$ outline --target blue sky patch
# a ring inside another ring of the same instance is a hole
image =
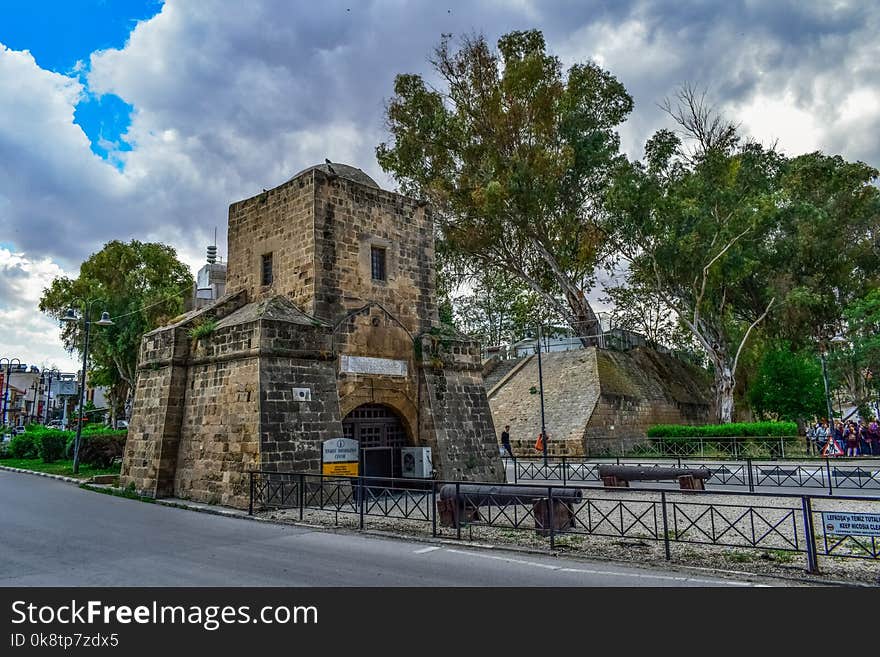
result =
[[[83,62],[87,68],[90,54],[98,50],[124,47],[137,22],[151,18],[162,10],[162,0],[46,0],[38,3],[31,0],[0,0],[0,42],[13,50],[29,50],[41,68],[67,75],[76,75],[84,85],[86,69],[73,73],[78,62]],[[104,159],[114,150],[124,151],[131,150],[131,146],[120,139],[129,126],[132,106],[117,96],[108,94],[100,98],[88,93],[76,108],[74,122],[81,127],[90,140],[92,151]]]
[[[131,113],[133,106],[123,101],[119,96],[112,94],[106,94],[99,97],[91,94],[77,105],[74,115],[74,122],[80,126],[89,138],[91,143],[91,150],[102,158],[107,159],[110,152],[115,151],[131,151],[131,145],[124,141],[121,137],[129,127]]]

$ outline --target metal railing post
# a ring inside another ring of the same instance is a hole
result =
[[[833,495],[833,483],[831,470],[830,465],[830,461],[826,456],[826,470],[828,478],[829,495]],[[833,436],[829,439],[833,440]]]
[[[252,469],[249,473],[249,509],[248,513],[252,516],[254,507],[254,496],[255,490],[254,483],[254,472]]]
[[[665,554],[665,558],[668,562],[671,559],[669,534],[666,503],[666,495],[665,491],[661,491],[662,518],[663,520],[663,530]]]
[[[514,479],[514,483],[515,485],[518,481],[518,462],[516,458],[514,456],[513,461]]]
[[[784,460],[785,456],[785,450],[784,441],[783,437],[780,436],[779,441],[780,439],[780,448],[781,456]]]
[[[804,520],[804,527],[806,543],[807,559],[807,572],[811,574],[817,574],[819,571],[812,513],[811,500],[810,496],[802,496],[802,505]]]
[[[555,521],[553,499],[553,492],[552,487],[548,487],[548,520],[550,524],[550,547],[551,551],[555,549]]]
[[[364,525],[365,505],[363,491],[363,478],[359,475],[357,478],[358,489],[359,511],[359,529],[364,530]]]
[[[431,505],[432,527],[432,537],[437,537],[437,525],[436,508],[437,504],[436,497],[436,483],[432,481],[431,488]]]
[[[300,473],[299,476],[299,483],[298,485],[299,489],[298,493],[299,501],[299,518],[302,522],[304,515],[304,474]]]
[[[460,492],[460,482],[456,482],[454,515],[457,532],[456,534],[457,540],[461,540],[461,526],[460,507],[461,503]]]
[[[699,439],[700,453],[700,457],[705,459],[703,438],[701,436]]]
[[[751,458],[747,456],[746,462],[746,466],[748,470],[748,480],[749,492],[754,492],[754,482]]]
[[[567,469],[566,458],[564,455],[562,458],[562,482],[564,487],[566,485],[567,477]]]

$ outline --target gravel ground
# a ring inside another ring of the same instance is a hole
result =
[[[686,493],[671,491],[666,493],[667,524],[670,540],[670,563],[689,566],[822,581],[880,585],[880,553],[874,558],[853,558],[880,552],[880,538],[861,538],[862,546],[847,537],[838,545],[831,536],[826,543],[820,511],[880,512],[880,503],[861,500],[813,499],[813,519],[820,575],[807,575],[801,498],[740,496],[706,493]],[[634,491],[626,494],[590,489],[575,507],[575,528],[555,535],[554,553],[642,564],[665,561],[661,493]],[[466,542],[550,551],[550,539],[536,534],[531,505],[511,505],[503,507],[480,507],[483,520],[461,527],[461,541]],[[364,522],[364,529],[408,536],[432,537],[431,494],[412,490],[408,494],[384,495],[374,500]],[[358,529],[359,517],[355,506],[342,504],[339,513],[326,506],[334,504],[332,492],[325,489],[324,509],[304,509],[302,523]],[[260,512],[260,516],[281,522],[300,522],[299,509],[272,509]],[[442,539],[457,539],[455,527],[441,527],[438,513],[437,536]],[[849,558],[825,555],[826,549]]]

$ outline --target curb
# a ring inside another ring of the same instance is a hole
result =
[[[0,466],[0,471],[4,471],[29,474],[76,484],[87,483],[87,479],[80,479],[54,474],[24,469],[5,466]]]

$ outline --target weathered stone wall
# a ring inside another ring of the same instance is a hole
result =
[[[582,456],[610,449],[618,450],[643,439],[648,426],[660,423],[704,423],[710,415],[709,387],[711,383],[702,371],[669,355],[642,348],[622,352],[590,348],[565,352],[542,353],[545,418],[546,429],[549,437],[548,454],[554,456]],[[499,444],[504,425],[509,424],[513,451],[520,456],[539,456],[534,446],[541,429],[538,360],[532,357],[493,393],[490,399]]]
[[[394,317],[379,307],[374,306],[360,314],[353,315],[340,324],[334,337],[334,345],[345,353],[404,361],[406,365],[406,376],[379,375],[358,373],[346,373],[339,367],[337,385],[342,418],[362,404],[383,404],[395,410],[402,418],[412,445],[420,445],[418,413],[419,405],[418,370],[414,355],[413,341],[410,335]]]
[[[504,482],[506,477],[496,441],[492,415],[483,384],[480,357],[480,347],[478,343],[425,336],[420,339],[422,391],[421,421],[424,443],[432,447],[434,466],[442,480]]]
[[[296,316],[293,308],[277,306],[266,312],[261,324],[260,401],[260,436],[261,468],[272,471],[320,471],[321,445],[323,441],[343,436],[336,382],[336,359],[331,349],[331,332],[330,327]],[[300,401],[294,397],[294,388],[307,388],[310,392],[310,400]]]
[[[322,442],[343,436],[336,386],[335,362],[278,357],[270,357],[262,360],[260,373],[261,383],[261,468],[270,471],[294,471],[320,472]],[[311,401],[297,401],[292,394],[292,387],[308,387],[311,391]]]
[[[711,408],[710,391],[711,381],[706,373],[670,355],[645,348],[638,348],[625,352],[599,350],[597,354],[598,375],[601,382],[601,397],[586,428],[584,445],[586,454],[600,454],[607,450],[627,449],[644,440],[648,427],[657,424],[703,424],[710,420]]]
[[[185,395],[186,363],[189,344],[184,329],[180,327],[169,327],[146,334],[142,340],[140,351],[138,379],[133,401],[132,414],[120,477],[121,486],[126,487],[133,484],[140,493],[156,497],[170,495],[173,491],[174,468],[176,464],[182,404]]]
[[[256,349],[259,339],[259,327],[256,321],[238,323],[221,321],[214,333],[192,343],[174,485],[175,495],[202,502],[242,507],[247,505],[249,491],[246,470],[259,465],[259,424],[258,380],[259,363]]]
[[[545,424],[548,437],[548,455],[557,456],[582,455],[584,432],[596,406],[600,393],[599,381],[596,369],[596,349],[566,351],[541,354],[544,388]],[[515,455],[522,456],[541,455],[533,448],[541,429],[538,358],[533,356],[503,385],[489,399],[499,444],[504,425],[510,425],[511,445]]]
[[[314,178],[311,172],[251,198],[230,205],[228,224],[228,263],[226,288],[229,293],[245,289],[251,302],[277,295],[285,295],[307,312],[312,312],[315,286],[314,229]],[[262,286],[262,254],[272,253],[273,269],[273,283],[269,286]]]
[[[413,334],[426,331],[438,323],[435,289],[435,274],[432,218],[428,208],[407,197],[315,170],[314,244],[316,264],[315,315],[337,321],[349,311],[371,301],[378,302]],[[372,280],[370,257],[372,245],[386,249],[387,281]],[[353,353],[343,340],[338,346],[345,353]]]

